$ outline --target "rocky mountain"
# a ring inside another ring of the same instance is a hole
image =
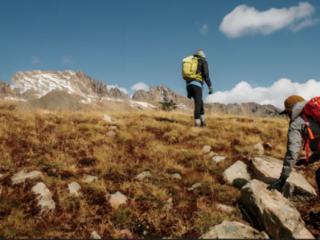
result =
[[[131,100],[124,90],[113,85],[107,85],[92,78],[83,72],[79,71],[45,71],[36,70],[30,71],[17,72],[12,78],[12,85],[0,81],[0,97],[5,99],[14,100],[19,100],[28,104],[28,106],[50,109],[58,109],[73,110],[80,109],[85,105],[90,108],[99,105],[100,108],[111,104],[125,105],[131,108],[151,109],[157,107],[161,107],[160,103],[171,100],[177,104],[178,109],[186,111],[193,111],[193,101],[175,92],[163,85],[152,87],[147,91],[143,90],[139,90],[134,93]],[[279,110],[275,107],[271,105],[260,105],[256,103],[226,104],[214,103],[207,103],[206,107],[210,113],[239,115],[268,116],[276,116]]]
[[[172,100],[178,103],[185,103],[190,101],[187,98],[176,93],[167,87],[161,85],[159,86],[153,87],[148,91],[143,90],[139,90],[134,93],[132,97],[132,99],[138,101],[157,102],[161,102],[167,100]]]
[[[251,102],[248,103],[232,104],[210,103],[206,105],[210,113],[218,113],[234,115],[248,115],[264,117],[268,117],[277,116],[280,111],[281,110],[272,105],[261,105],[257,103]]]
[[[83,97],[98,96],[102,96],[107,95],[108,91],[106,85],[101,82],[95,80],[82,72],[66,71],[26,71],[24,72],[17,72],[12,78],[12,88],[17,90],[22,96],[27,96],[32,97],[39,98],[45,95],[54,90],[64,91],[68,93],[73,95],[77,95]]]

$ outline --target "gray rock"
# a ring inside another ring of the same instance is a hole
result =
[[[173,198],[169,198],[166,203],[164,207],[164,210],[171,210],[173,206]]]
[[[145,171],[141,173],[134,178],[139,181],[143,181],[144,179],[152,177],[151,173],[149,171]]]
[[[294,207],[282,194],[275,190],[271,191],[267,190],[267,184],[257,180],[252,180],[241,189],[240,204],[242,208],[251,219],[253,221],[266,230],[266,231],[271,238],[280,239],[305,238],[312,239],[313,237],[311,233],[307,230],[299,212]]]
[[[91,183],[95,181],[98,181],[98,177],[97,176],[89,175],[85,175],[83,181],[86,183]]]
[[[38,179],[43,177],[43,174],[39,171],[35,171],[27,172],[24,170],[22,170],[12,176],[11,179],[13,185],[14,185],[18,184],[23,183],[28,179]]]
[[[254,178],[255,178],[268,184],[278,179],[281,173],[283,165],[283,162],[277,159],[264,156],[259,157],[255,157],[252,161]],[[312,186],[305,178],[302,174],[299,173],[295,170],[293,170],[290,175],[285,186],[284,185],[284,190],[283,194],[287,197],[298,197],[307,199],[312,198],[317,196],[316,190]]]
[[[116,134],[113,130],[109,130],[107,133],[107,136],[111,137],[115,137],[116,135]]]
[[[118,127],[117,129],[117,126],[111,126],[107,129],[114,131],[117,131]]]
[[[81,186],[76,182],[71,182],[73,183],[69,183],[68,186],[69,191],[70,195],[76,196],[80,196],[79,190],[80,192]]]
[[[241,161],[238,161],[234,163],[234,164],[224,171],[223,176],[223,177],[226,182],[239,188],[243,187],[251,178],[249,173],[247,169],[247,165]]]
[[[104,114],[103,116],[103,120],[107,122],[108,123],[113,123],[113,121],[111,117],[112,116],[107,115],[109,114]]]
[[[263,155],[265,150],[263,144],[262,143],[258,143],[253,146],[255,152],[259,155]]]
[[[211,146],[207,145],[205,145],[202,150],[204,154],[210,153],[211,149]]]
[[[246,239],[244,238],[251,239],[266,239],[269,237],[264,233],[262,233],[252,227],[239,222],[231,221],[223,221],[221,224],[211,227],[209,231],[200,237],[202,239],[221,239],[219,238],[226,239]]]
[[[52,194],[50,191],[43,182],[39,182],[31,189],[33,193],[37,195],[38,204],[41,208],[41,213],[50,211],[54,210],[56,205],[55,204],[54,200],[52,198]]]
[[[235,212],[236,210],[235,208],[227,205],[221,204],[216,204],[216,208],[221,211],[226,213],[230,213],[228,214]]]
[[[94,232],[91,232],[90,238],[93,239],[101,239],[101,237],[96,231],[92,231]]]
[[[115,193],[110,195],[109,198],[109,202],[112,208],[116,209],[121,205],[126,204],[128,199],[125,195],[118,191]]]
[[[213,156],[212,159],[213,164],[214,163],[218,163],[223,161],[227,158],[224,156]]]
[[[191,191],[192,191],[202,186],[202,184],[200,183],[196,183],[194,184],[189,188],[186,190]]]
[[[182,178],[180,174],[178,173],[173,173],[175,174],[171,174],[171,178],[181,180]]]

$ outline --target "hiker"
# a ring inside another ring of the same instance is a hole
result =
[[[307,102],[300,96],[294,95],[287,98],[284,103],[286,109],[279,114],[286,114],[290,119],[288,134],[287,149],[284,160],[283,168],[279,179],[275,181],[268,186],[268,190],[275,189],[281,191],[292,170],[292,167],[296,165],[303,143],[306,151],[306,160],[302,160],[306,163],[312,163],[320,159],[320,97],[316,97]],[[316,172],[316,181],[320,193],[320,167]],[[309,159],[309,154],[310,148],[313,153]]]
[[[203,101],[202,96],[202,91],[203,83],[205,82],[209,89],[209,94],[212,94],[213,90],[209,75],[208,64],[204,52],[200,49],[192,56],[187,57],[183,59],[182,69],[182,73],[183,77],[186,81],[187,87],[187,95],[189,99],[194,98],[194,119],[196,127],[202,127],[206,126],[205,119],[205,114]]]

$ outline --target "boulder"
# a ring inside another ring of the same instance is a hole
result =
[[[252,161],[254,178],[255,178],[268,184],[278,179],[281,173],[283,165],[283,162],[277,159],[265,156],[255,157]],[[317,195],[316,191],[310,183],[306,180],[304,176],[293,169],[284,187],[283,192],[284,196],[289,197],[298,197],[306,199],[316,197]]]
[[[76,196],[80,196],[79,190],[80,192],[81,186],[78,184],[80,183],[74,182],[70,183],[69,182],[68,187],[70,195]]]
[[[219,238],[226,239],[246,239],[244,238],[251,239],[267,239],[268,237],[264,232],[260,232],[252,227],[239,222],[233,221],[223,221],[221,224],[211,227],[209,231],[201,236],[200,238],[203,239],[221,239]]]
[[[312,239],[313,237],[311,233],[307,230],[299,212],[295,208],[282,194],[275,190],[271,191],[267,190],[268,185],[258,180],[253,179],[241,189],[240,206],[247,216],[259,227],[266,230],[266,231],[271,238],[280,239],[305,238]]]
[[[39,205],[41,209],[41,213],[51,211],[55,209],[55,203],[53,199],[52,198],[52,194],[50,191],[43,182],[39,182],[31,189],[33,193],[37,195],[38,205]]]
[[[247,165],[241,161],[238,161],[234,163],[234,164],[224,171],[223,176],[224,180],[228,183],[235,186],[236,187],[240,188],[244,186],[251,178],[249,173],[247,169]]]
[[[43,176],[43,174],[39,171],[33,171],[27,172],[26,170],[22,170],[12,176],[11,179],[13,185],[14,185],[18,184],[23,183],[28,179],[35,179],[42,178]]]
[[[112,208],[117,209],[120,205],[125,204],[126,204],[126,203],[128,199],[125,195],[118,191],[115,193],[110,195],[109,198],[109,202]]]
[[[212,159],[213,164],[214,163],[218,163],[223,161],[227,158],[224,156],[213,156]]]
[[[135,179],[139,181],[143,181],[144,179],[152,177],[151,173],[149,171],[145,171],[141,173],[136,176]]]

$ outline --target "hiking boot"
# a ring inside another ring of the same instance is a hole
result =
[[[195,119],[195,127],[201,127],[202,125],[201,120],[199,119]]]
[[[200,115],[201,125],[201,127],[206,127],[205,115]]]

